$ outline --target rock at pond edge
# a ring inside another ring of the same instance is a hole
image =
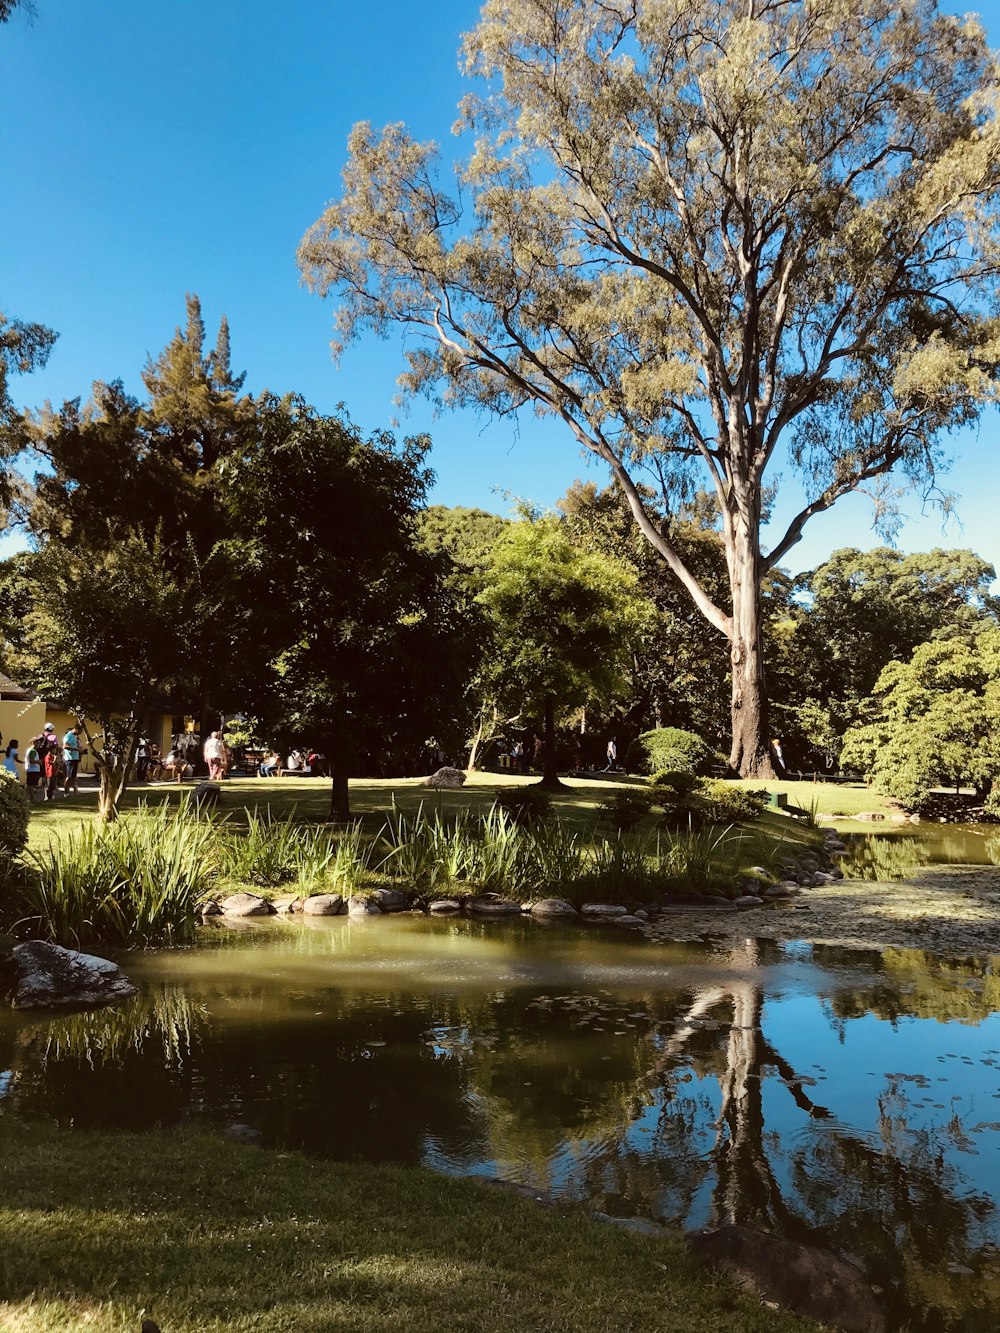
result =
[[[70,1009],[99,1007],[129,998],[137,993],[137,989],[112,961],[42,941],[29,941],[16,946],[12,951],[17,977],[12,1005],[15,1009]]]
[[[695,1254],[710,1266],[730,1276],[741,1288],[796,1314],[817,1321],[846,1333],[884,1333],[886,1322],[863,1272],[845,1259],[816,1247],[782,1239],[750,1227],[728,1226],[692,1239],[691,1245]]]
[[[223,914],[238,917],[265,915],[271,914],[272,909],[269,903],[258,895],[246,892],[239,892],[228,896],[222,900],[221,906]]]

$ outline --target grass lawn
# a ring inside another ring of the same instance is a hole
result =
[[[410,1333],[508,1333],[512,1330],[630,1333],[640,1327],[655,1333],[790,1333],[807,1325],[758,1305],[692,1264],[681,1238],[640,1237],[591,1220],[580,1208],[547,1210],[504,1189],[408,1169],[312,1161],[298,1155],[242,1147],[200,1130],[157,1131],[141,1135],[87,1133],[0,1121],[0,1328],[10,1333],[137,1333],[143,1316],[155,1319],[163,1333],[372,1333],[400,1329]]]
[[[766,789],[771,792],[786,794],[790,803],[808,811],[815,806],[817,815],[828,817],[841,816],[848,817],[867,811],[887,813],[898,808],[862,782],[841,784],[817,782],[745,779],[740,781],[741,786],[752,789]]]

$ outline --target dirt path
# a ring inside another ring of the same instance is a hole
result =
[[[886,883],[846,880],[815,888],[804,888],[795,900],[744,910],[679,911],[657,919],[643,932],[655,940],[692,941],[707,935],[733,945],[752,935],[759,938],[841,944],[857,948],[910,947],[946,955],[1000,954],[1000,868],[959,865],[928,867],[905,881]]]

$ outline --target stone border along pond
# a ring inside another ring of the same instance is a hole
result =
[[[295,914],[364,917],[406,911],[445,916],[463,915],[482,920],[528,916],[539,921],[612,925],[640,933],[654,942],[699,942],[708,937],[723,947],[741,942],[748,937],[868,948],[903,947],[950,955],[1000,953],[1000,868],[991,866],[939,865],[922,868],[903,881],[883,882],[845,879],[837,861],[848,853],[845,842],[833,831],[826,831],[822,848],[777,861],[781,881],[762,867],[754,867],[741,883],[743,894],[732,900],[695,895],[673,895],[659,906],[587,902],[579,910],[563,899],[549,898],[523,903],[492,894],[434,899],[415,909],[401,890],[385,888],[347,898],[334,894],[276,896],[271,900],[244,891],[202,904],[202,921]]]

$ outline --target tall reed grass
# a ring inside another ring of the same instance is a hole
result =
[[[26,917],[42,935],[62,945],[79,946],[99,942],[140,945],[183,942],[193,935],[197,903],[206,892],[215,869],[216,824],[193,818],[186,802],[179,807],[160,806],[156,811],[143,810],[107,825],[93,823],[52,842],[44,851],[30,853],[23,889]]]

